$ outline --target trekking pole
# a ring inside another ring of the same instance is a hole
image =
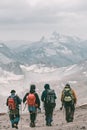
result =
[[[65,110],[63,106],[63,122],[65,122]]]
[[[20,123],[21,127],[21,130],[22,130],[22,102],[20,106],[21,116],[21,125]]]
[[[45,110],[45,106],[43,101],[43,114],[42,112],[43,116],[43,121],[45,126],[45,117],[46,119]]]
[[[61,105],[60,110],[63,110],[63,119],[65,122],[65,115],[64,104],[62,102],[62,107]]]
[[[23,112],[25,110],[27,103],[25,103],[25,107],[24,105]]]
[[[62,105],[60,108],[61,111],[63,108],[63,102]]]

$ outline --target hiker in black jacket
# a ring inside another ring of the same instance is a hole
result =
[[[33,84],[30,86],[30,91],[27,93],[25,95],[23,99],[23,103],[27,103],[28,106],[28,110],[30,114],[30,119],[31,123],[30,121],[30,127],[35,127],[35,123],[37,112],[37,108],[40,108],[40,100],[38,95],[35,91],[36,86]]]
[[[22,101],[19,97],[18,95],[15,95],[16,91],[15,90],[11,90],[11,95],[7,98],[6,105],[8,106],[9,112],[9,117],[11,122],[12,128],[14,128],[18,129],[18,124],[20,119],[19,106],[20,105]]]
[[[44,88],[46,89],[42,92],[41,99],[44,104],[45,112],[46,119],[45,117],[46,123],[47,126],[51,126],[52,124],[51,123],[53,120],[53,111],[56,105],[55,100],[57,98],[55,93],[53,89],[52,91],[50,88],[50,85],[49,84],[45,84]],[[51,101],[48,102],[48,99],[52,99],[53,103],[49,102]],[[52,97],[48,97],[48,92],[51,92],[50,96]]]

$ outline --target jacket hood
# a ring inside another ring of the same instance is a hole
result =
[[[33,83],[30,87],[30,93],[34,93],[36,88],[36,87]]]
[[[46,89],[50,89],[50,85],[49,84],[45,84],[44,87]]]

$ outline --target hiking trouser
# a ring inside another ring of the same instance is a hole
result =
[[[34,123],[36,119],[37,111],[36,107],[34,106],[28,106],[28,110],[30,114],[30,121]]]
[[[68,122],[72,122],[74,118],[74,114],[75,108],[74,104],[71,102],[66,103],[64,105],[65,109],[65,113],[66,121]]]
[[[9,116],[11,123],[12,127],[14,124],[18,125],[20,118],[19,109],[15,109],[17,110],[10,110],[9,112]]]
[[[53,108],[45,107],[45,113],[46,119],[45,117],[46,123],[46,125],[51,125],[51,123],[53,120]]]
[[[36,113],[33,113],[31,110],[30,115],[30,121],[34,123],[36,119]]]

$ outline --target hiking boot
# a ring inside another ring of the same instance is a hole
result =
[[[31,122],[30,125],[30,127],[35,127],[35,123],[33,122]]]
[[[50,123],[48,123],[48,126],[52,126],[52,124]]]
[[[46,122],[46,126],[50,125],[48,124],[50,123]]]
[[[35,127],[35,123],[33,123],[33,127]]]
[[[32,122],[30,122],[30,127],[32,127]]]
[[[12,128],[14,128],[14,124],[12,124]]]
[[[46,126],[52,126],[52,124],[50,123],[46,123]]]
[[[18,125],[16,124],[14,124],[14,128],[18,129]]]
[[[49,125],[50,126],[52,126],[51,122]]]
[[[48,126],[48,123],[46,123],[46,126]]]

